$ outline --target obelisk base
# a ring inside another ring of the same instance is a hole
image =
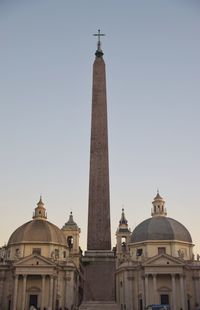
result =
[[[86,251],[82,259],[84,274],[84,287],[83,289],[84,293],[82,306],[81,304],[80,309],[99,309],[116,309],[115,296],[115,256],[113,251],[107,251],[104,250],[100,251]]]

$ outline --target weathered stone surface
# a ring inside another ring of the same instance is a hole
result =
[[[106,252],[100,251],[101,252],[96,251],[92,252],[86,251],[87,256],[84,256],[83,260],[84,268],[84,294],[83,298],[84,302],[91,301],[89,302],[95,301],[99,301],[115,302],[115,280],[114,276],[115,272],[115,260],[114,253],[110,251],[104,251]]]
[[[87,250],[111,250],[110,212],[109,185],[109,174],[108,151],[108,141],[107,118],[106,84],[105,67],[104,61],[102,57],[96,57],[93,67],[93,84],[92,107],[91,139],[90,160],[90,170],[89,193],[88,223],[88,229]]]
[[[109,183],[108,143],[107,114],[106,89],[105,64],[103,58],[103,53],[98,53],[94,62],[93,69],[93,84],[92,107],[91,141],[90,160],[90,172],[89,195],[88,222],[88,230],[87,251],[82,259],[84,274],[83,299],[83,303],[80,309],[116,309],[115,298],[115,258],[114,254],[111,250],[110,212]]]
[[[118,305],[115,303],[109,302],[111,303],[107,302],[87,302],[89,303],[84,303],[78,308],[81,310],[118,310],[120,309],[119,305]]]

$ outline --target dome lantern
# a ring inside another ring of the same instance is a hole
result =
[[[152,203],[153,205],[153,207],[151,213],[152,216],[166,216],[167,214],[166,208],[165,207],[165,203],[164,199],[160,196],[159,191],[160,190],[157,190],[157,194]]]
[[[44,204],[42,200],[42,196],[40,196],[40,199],[38,203],[37,202],[37,207],[36,207],[33,215],[33,219],[47,219],[47,215],[46,210],[44,206]]]

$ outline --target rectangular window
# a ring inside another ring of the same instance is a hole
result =
[[[164,247],[159,247],[158,250],[158,254],[166,254],[166,248]]]
[[[17,258],[20,256],[20,249],[18,248],[16,249],[15,250],[15,254]]]
[[[57,249],[55,249],[55,258],[58,259],[59,257],[59,250]]]
[[[143,250],[144,249],[140,248],[138,249],[137,249],[136,254],[137,258],[139,256],[142,256],[143,252]]]
[[[42,255],[41,254],[41,248],[33,248],[32,250],[32,254]]]

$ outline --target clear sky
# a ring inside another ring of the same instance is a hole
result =
[[[6,244],[10,235],[16,228],[32,218],[32,214],[41,193],[48,213],[48,220],[61,227],[68,219],[69,213],[73,210],[74,218],[81,229],[81,247],[85,249],[87,230],[91,96],[92,90],[92,67],[96,45],[96,38],[91,35],[100,28],[106,35],[102,41],[107,71],[107,85],[109,132],[110,186],[111,200],[112,236],[114,246],[115,234],[123,205],[131,230],[144,219],[151,216],[151,203],[158,187],[165,200],[168,216],[174,218],[184,224],[189,230],[196,245],[196,252],[200,251],[200,202],[199,198],[200,184],[200,34],[200,1],[168,0],[104,0],[100,1],[92,0],[77,1],[61,0],[0,0],[0,7],[0,163],[0,245]]]

